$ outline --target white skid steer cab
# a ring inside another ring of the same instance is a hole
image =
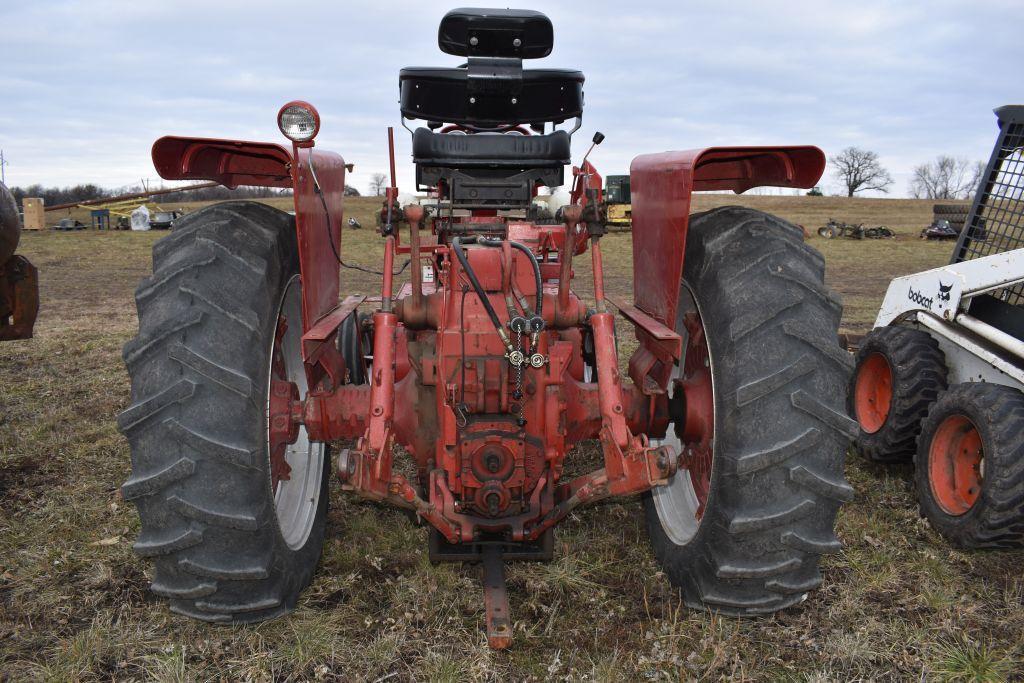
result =
[[[1000,133],[949,265],[892,280],[873,329],[859,348],[849,394],[849,409],[859,422],[858,450],[870,461],[885,463],[913,461],[921,513],[948,542],[959,548],[1024,548],[1024,105],[997,108]]]

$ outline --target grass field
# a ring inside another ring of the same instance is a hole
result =
[[[21,251],[40,267],[43,304],[35,340],[0,346],[0,680],[528,680],[1021,680],[1024,674],[1024,553],[953,552],[918,516],[908,467],[880,468],[851,457],[846,472],[858,495],[840,514],[837,530],[846,550],[823,561],[824,584],[803,605],[764,619],[739,620],[686,611],[650,554],[638,501],[627,500],[579,511],[558,528],[554,563],[511,566],[510,586],[516,643],[512,650],[494,654],[485,645],[481,594],[475,567],[428,564],[425,532],[391,509],[340,497],[335,487],[322,566],[295,613],[274,622],[243,628],[212,626],[177,617],[146,591],[148,566],[130,552],[139,525],[133,508],[120,500],[117,489],[129,473],[129,448],[113,424],[129,395],[119,350],[137,328],[131,290],[148,272],[155,233],[45,233],[26,234]],[[909,201],[752,197],[739,202],[780,214],[813,230],[829,217],[894,227],[903,237],[893,242],[810,242],[827,256],[829,282],[846,300],[845,331],[866,332],[890,277],[942,264],[951,246],[923,243],[913,235],[930,220],[930,203]],[[344,234],[344,258],[365,265],[379,262],[380,239],[372,230],[375,200],[358,200],[350,209],[366,228]],[[604,241],[609,290],[628,297],[632,276],[630,236],[614,234]],[[343,271],[346,291],[373,289],[375,278]],[[708,194],[697,198],[697,211],[739,199]]]

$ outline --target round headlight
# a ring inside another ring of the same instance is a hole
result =
[[[294,102],[285,105],[280,111],[278,117],[279,128],[284,136],[297,143],[307,142],[313,139],[319,131],[320,121],[318,113],[312,105],[304,102]]]

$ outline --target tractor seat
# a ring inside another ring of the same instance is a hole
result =
[[[531,135],[487,133],[464,134],[460,133],[435,133],[425,128],[419,128],[413,133],[413,160],[419,166],[457,168],[512,168],[517,169],[560,168],[570,163],[570,137],[566,131],[559,130],[547,135]]]
[[[470,58],[467,66],[460,68],[439,68],[413,67],[402,69],[400,75],[400,97],[402,114],[405,118],[448,123],[484,128],[494,128],[506,125],[557,123],[582,115],[584,75],[580,71],[555,69],[522,70],[521,60]]]

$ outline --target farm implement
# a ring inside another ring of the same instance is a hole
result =
[[[828,223],[817,230],[818,235],[827,239],[845,238],[850,239],[890,239],[895,238],[895,232],[884,226],[879,226],[867,228],[862,224],[851,224],[830,219]]]
[[[431,560],[482,563],[487,640],[495,649],[510,646],[514,630],[504,580],[504,561],[551,559],[554,528],[576,509],[614,496],[642,495],[654,553],[688,605],[738,615],[767,614],[799,603],[820,583],[819,556],[840,549],[832,528],[838,507],[853,494],[843,479],[844,452],[856,426],[840,404],[851,366],[836,337],[842,306],[823,284],[824,263],[795,226],[767,214],[733,206],[690,216],[692,191],[815,186],[825,165],[816,147],[722,147],[638,156],[630,166],[634,279],[632,303],[606,294],[602,253],[602,177],[589,159],[602,134],[577,166],[571,166],[571,140],[582,124],[584,75],[572,70],[523,68],[523,61],[550,54],[554,29],[542,13],[514,10],[454,10],[440,22],[439,48],[467,62],[458,68],[405,68],[399,75],[401,117],[426,124],[410,130],[418,200],[399,204],[393,163],[380,223],[383,246],[380,290],[368,295],[340,291],[345,160],[315,146],[321,117],[306,101],[289,102],[278,113],[278,126],[291,145],[165,136],[153,145],[153,162],[163,178],[293,188],[295,216],[258,203],[226,202],[186,215],[154,249],[154,273],[137,290],[140,332],[123,350],[132,381],[131,404],[118,419],[132,449],[132,474],[121,490],[138,508],[143,526],[134,550],[156,564],[152,587],[178,613],[213,622],[253,622],[289,612],[312,577],[322,547],[332,469],[347,494],[405,509],[428,526]],[[640,345],[624,365],[617,353],[615,319],[632,325]],[[575,446],[589,439],[599,443],[602,465],[589,473],[574,465]],[[586,300],[571,288],[577,265],[589,250],[593,298]],[[571,190],[562,206],[539,209],[538,190],[563,186],[569,166]]]
[[[15,254],[21,235],[21,223],[14,198],[5,186],[0,183],[0,341],[31,339],[39,307],[38,278],[37,269],[24,257]]]
[[[859,421],[858,449],[869,460],[884,463],[913,461],[920,512],[947,541],[960,548],[1021,548],[1024,542],[1024,300],[1024,105],[996,109],[1000,132],[981,183],[969,208],[949,265],[895,279],[890,284],[872,332],[862,341],[849,394],[849,408]]]

